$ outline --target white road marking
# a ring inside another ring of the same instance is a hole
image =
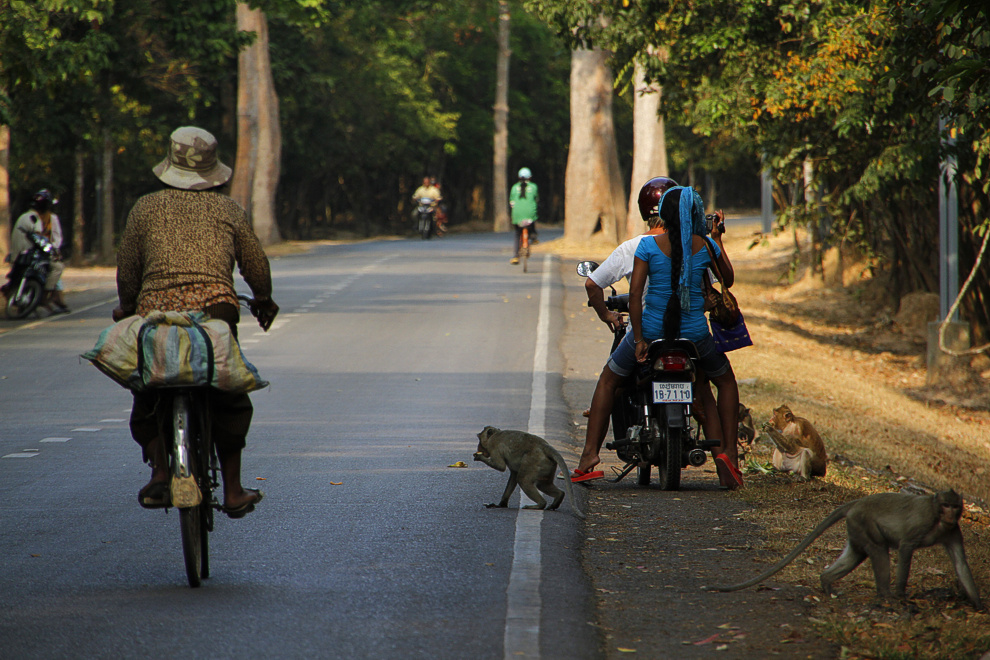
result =
[[[106,419],[103,419],[99,420],[99,423],[117,423],[127,421],[126,419],[120,418],[110,418]]]
[[[78,428],[71,429],[72,432],[98,432],[102,430],[101,428],[93,427],[80,427]]]
[[[36,456],[39,454],[36,452],[21,452],[17,453],[14,453],[2,456],[1,458],[5,459],[26,458],[31,458]]]
[[[504,656],[506,660],[518,658],[540,658],[541,601],[540,592],[541,562],[541,529],[543,510],[522,510],[523,506],[534,503],[525,494],[520,493],[520,510],[517,514],[512,566],[507,591],[507,610],[504,637]],[[547,348],[549,337],[550,268],[551,257],[548,253],[544,258],[532,377],[531,402],[528,432],[542,437],[545,433]]]
[[[85,307],[76,309],[64,314],[59,314],[48,316],[37,321],[32,322],[4,332],[0,333],[0,340],[7,336],[33,328],[50,321],[68,317],[110,303],[117,303],[119,298],[115,297],[103,301],[91,304]]]
[[[40,442],[45,443],[62,443],[70,441],[73,438],[69,437],[51,437],[45,438],[40,440]]]

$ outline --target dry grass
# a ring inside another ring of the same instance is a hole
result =
[[[990,580],[990,531],[988,527],[990,411],[947,405],[927,395],[923,335],[917,328],[901,328],[891,321],[899,311],[890,307],[884,283],[863,276],[863,264],[847,264],[844,287],[828,288],[808,276],[790,284],[788,274],[803,272],[803,263],[791,269],[796,236],[761,237],[755,226],[730,229],[725,242],[737,275],[733,291],[741,303],[755,346],[730,354],[743,403],[751,408],[757,429],[770,417],[772,409],[784,403],[814,424],[826,443],[832,460],[827,478],[802,483],[782,474],[749,474],[746,489],[736,494],[756,506],[748,517],[763,527],[767,540],[760,553],[764,563],[753,565],[754,575],[781,557],[837,505],[875,492],[896,491],[905,486],[928,491],[954,488],[968,500],[963,529],[970,566],[986,597]],[[874,608],[875,588],[871,571],[865,564],[837,584],[838,598],[825,599],[818,586],[820,572],[838,556],[844,544],[844,525],[835,526],[772,580],[809,585],[808,601],[816,604],[815,624],[822,635],[843,645],[848,658],[978,658],[990,649],[990,616],[976,611],[956,594],[954,572],[943,550],[935,547],[917,552],[909,579],[910,608]],[[539,246],[573,260],[592,258],[600,262],[612,249],[606,244],[573,245],[556,241]],[[754,458],[768,465],[770,452],[767,441],[760,440]],[[990,384],[984,378],[981,387],[990,393]]]
[[[827,599],[819,589],[819,573],[839,556],[845,542],[844,524],[834,525],[798,558],[769,581],[809,586],[809,593],[804,600],[815,603],[812,621],[821,635],[844,646],[845,658],[922,658],[941,659],[978,658],[990,648],[990,614],[975,611],[956,590],[953,567],[941,548],[920,549],[915,555],[908,586],[909,603],[907,608],[878,606],[875,602],[875,585],[868,561],[836,584],[836,596]],[[785,474],[748,474],[746,489],[737,495],[756,507],[745,517],[762,526],[767,536],[760,550],[760,564],[753,564],[753,574],[764,570],[790,550],[803,536],[840,504],[876,492],[898,491],[900,483],[891,475],[832,462],[827,477],[803,483]],[[990,532],[983,512],[969,508],[962,522],[969,563],[977,584],[990,585]],[[753,456],[758,462],[769,463],[770,450],[764,442]]]

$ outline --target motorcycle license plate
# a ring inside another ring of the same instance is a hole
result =
[[[689,382],[653,382],[653,403],[692,403],[693,398],[692,393],[692,384]]]

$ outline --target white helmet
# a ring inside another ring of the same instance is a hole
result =
[[[518,178],[523,179],[532,179],[532,173],[528,167],[524,167],[519,170],[518,174]]]

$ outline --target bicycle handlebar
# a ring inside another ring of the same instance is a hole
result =
[[[251,313],[258,321],[260,327],[267,332],[270,328],[279,311],[279,306],[270,299],[264,303],[260,303],[253,298],[245,295],[238,295],[239,300]]]

